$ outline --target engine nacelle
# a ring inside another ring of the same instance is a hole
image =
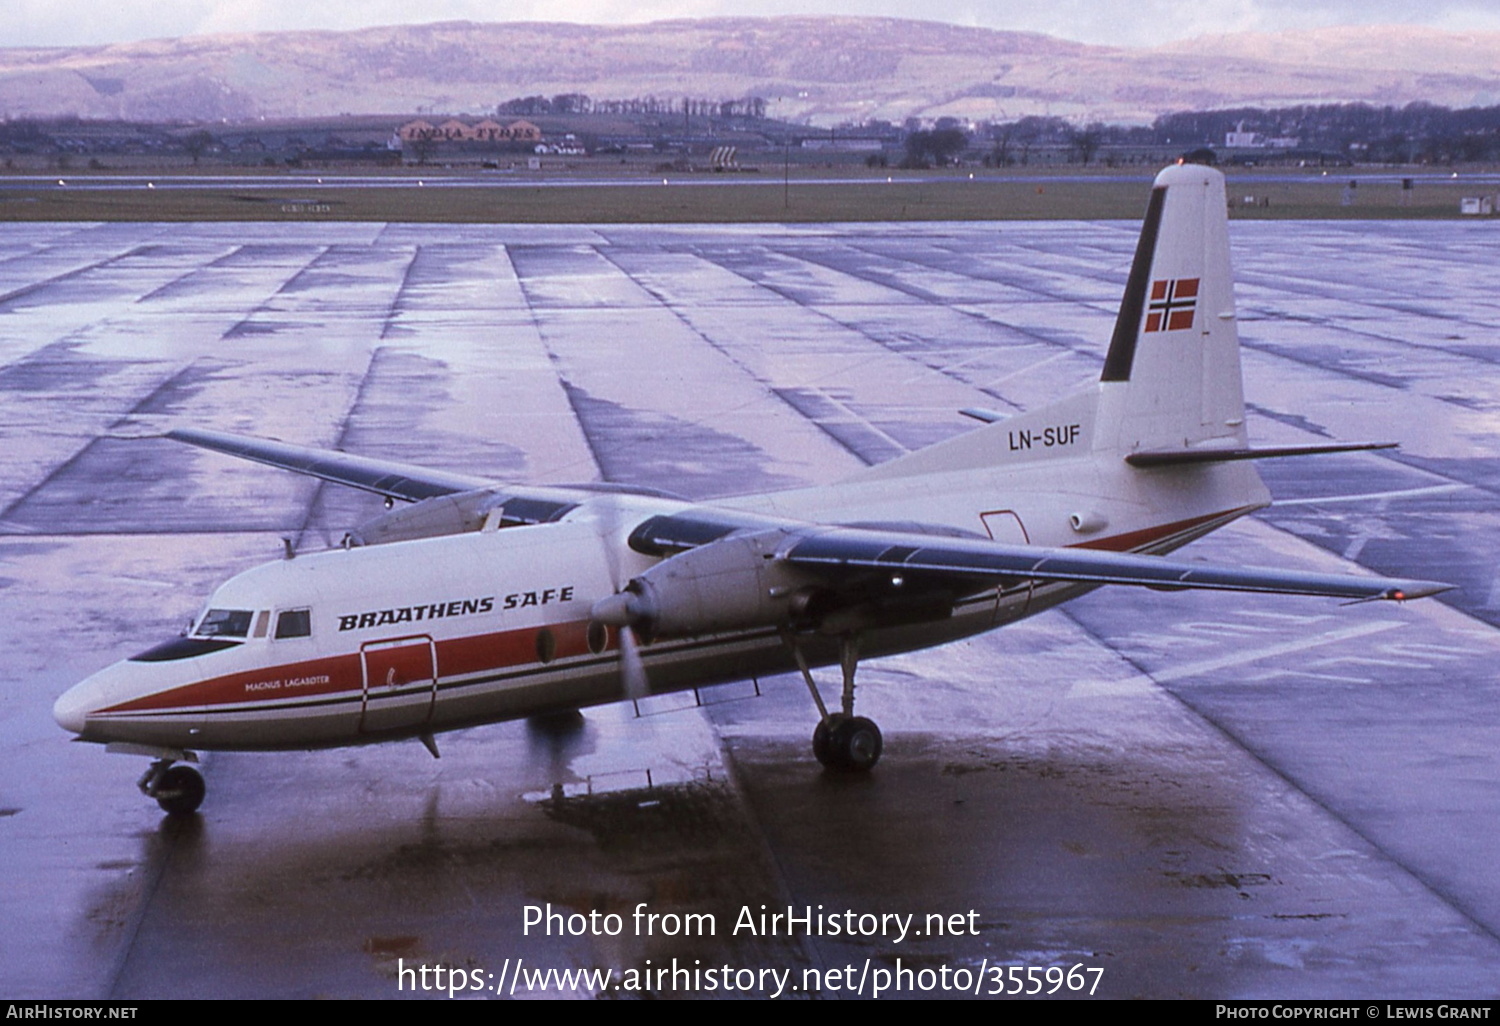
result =
[[[490,510],[504,501],[504,495],[489,488],[434,497],[377,516],[361,524],[348,533],[346,544],[373,545],[477,531],[481,529]]]
[[[346,545],[372,545],[556,521],[577,507],[578,503],[569,499],[532,495],[514,495],[495,489],[486,488],[425,499],[410,506],[382,514],[358,526],[346,536]]]
[[[594,620],[614,626],[631,626],[649,638],[683,637],[789,623],[791,605],[799,590],[811,585],[810,577],[775,559],[777,550],[787,537],[786,531],[773,530],[732,536],[687,551],[667,559],[631,580],[623,592],[597,602],[592,611]]]
[[[594,621],[611,626],[633,628],[646,639],[685,637],[767,627],[834,634],[944,619],[951,616],[956,596],[948,586],[912,580],[904,573],[868,571],[830,581],[825,573],[799,567],[777,556],[795,533],[782,528],[734,534],[672,556],[629,581],[621,592],[595,602],[590,613]]]

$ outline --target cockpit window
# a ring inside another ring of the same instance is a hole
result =
[[[310,609],[306,609],[283,610],[278,614],[274,638],[279,639],[307,637],[311,635]]]
[[[199,637],[245,638],[249,630],[253,613],[248,610],[234,610],[210,609],[203,617],[194,633]]]
[[[192,658],[223,650],[238,648],[240,643],[234,641],[206,639],[194,637],[179,637],[154,647],[140,654],[130,657],[130,661],[139,662],[166,662]]]

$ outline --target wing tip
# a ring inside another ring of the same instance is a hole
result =
[[[1400,582],[1384,590],[1377,598],[1381,600],[1403,602],[1412,599],[1426,598],[1454,590],[1458,586],[1444,582],[1412,580]]]

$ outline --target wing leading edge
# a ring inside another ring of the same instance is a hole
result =
[[[430,498],[493,487],[495,482],[481,478],[429,469],[408,464],[304,447],[287,443],[200,429],[175,429],[165,433],[164,437],[214,451],[360,489],[394,499],[415,502]]]
[[[779,555],[791,564],[835,574],[875,570],[959,583],[968,582],[989,586],[1010,581],[1034,581],[1134,585],[1165,589],[1210,589],[1335,597],[1358,601],[1379,599],[1398,600],[1430,596],[1453,588],[1442,582],[1314,573],[1248,566],[1240,567],[1171,560],[1156,556],[1072,548],[1053,549],[1001,544],[983,540],[835,528],[806,534],[782,549]]]

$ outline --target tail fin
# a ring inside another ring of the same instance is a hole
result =
[[[1094,448],[1124,453],[1194,447],[1204,444],[1245,445],[1243,392],[1229,250],[1224,179],[1218,170],[1186,163],[1166,169],[1156,179],[1102,375]]]
[[[855,480],[890,479],[1009,463],[1100,454],[1160,453],[1191,448],[1243,447],[1245,443],[1244,407],[1228,239],[1225,188],[1222,174],[1206,166],[1186,164],[1165,168],[1155,182],[1098,390],[1075,395],[857,473]]]

